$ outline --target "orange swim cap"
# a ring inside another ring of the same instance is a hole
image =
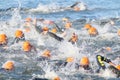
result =
[[[97,35],[98,33],[96,28],[92,27],[88,30],[88,31],[90,35]]]
[[[120,28],[117,32],[118,36],[120,36]]]
[[[23,36],[23,32],[20,30],[16,30],[15,35],[15,37],[20,38]]]
[[[45,50],[43,54],[42,55],[42,56],[47,57],[51,57],[50,51],[49,50]]]
[[[53,79],[54,80],[60,80],[60,78],[58,76]]]
[[[7,36],[4,34],[0,34],[0,44],[6,43],[7,39]]]
[[[26,18],[25,21],[30,22],[33,20],[30,18]]]
[[[89,61],[88,57],[82,57],[80,61],[80,65],[89,65],[90,62]]]
[[[66,62],[73,62],[74,60],[74,58],[72,57],[68,57],[66,60]]]
[[[84,28],[88,30],[89,29],[92,27],[90,24],[85,24]]]
[[[31,50],[31,45],[29,41],[25,41],[23,44],[23,50],[26,51],[26,52]]]
[[[14,62],[10,61],[8,61],[3,64],[3,68],[7,70],[12,70],[14,67]]]
[[[120,65],[117,65],[116,67],[119,71],[120,69]]]
[[[65,25],[65,28],[69,28],[73,25],[72,24],[71,22],[67,22]]]
[[[48,31],[49,29],[49,28],[45,26],[45,27],[42,28],[43,31]]]
[[[57,31],[56,27],[55,29],[54,27],[51,31],[51,32],[56,33]]]
[[[110,47],[106,47],[107,52],[108,51],[111,51],[111,48]]]

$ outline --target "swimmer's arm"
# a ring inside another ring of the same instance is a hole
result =
[[[77,2],[72,5],[68,7],[62,9],[68,10],[72,9],[80,3],[81,2]]]
[[[79,4],[81,2],[78,2],[74,3],[74,4],[69,7],[72,8],[73,8]]]
[[[117,65],[111,62],[109,62],[109,64],[115,67]]]
[[[104,57],[103,56],[104,59],[103,60],[108,63],[111,63],[111,60]]]
[[[62,9],[67,10],[72,9],[80,3],[81,2],[78,2],[74,3],[74,4],[70,6],[65,8],[66,7],[62,7],[59,9]]]
[[[54,24],[54,25],[61,33],[62,31],[59,26],[55,23]]]

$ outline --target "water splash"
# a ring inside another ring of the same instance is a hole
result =
[[[21,25],[18,23],[22,23],[21,19],[22,20],[19,9],[15,8],[17,9],[14,9],[12,16],[8,23],[9,23],[9,26],[14,27],[18,27],[16,28],[21,27],[17,25]]]
[[[45,12],[46,13],[51,12],[55,12],[59,11],[60,7],[61,6],[54,4],[56,3],[54,3],[47,5],[39,4],[37,8],[33,9],[35,8],[28,10],[31,12]]]
[[[106,70],[102,72],[101,76],[107,78],[115,78],[116,76],[113,72],[107,69]],[[111,74],[112,74],[112,75],[111,76]]]
[[[68,42],[65,41],[61,43],[58,50],[64,54],[60,54],[59,56],[63,57],[61,58],[70,57],[77,57],[75,58],[79,57],[79,48],[75,46]]]
[[[46,13],[55,12],[59,12],[67,10],[69,10],[68,7],[64,7],[60,5],[53,3],[48,5],[47,3],[47,5],[39,4],[37,8],[34,8],[27,11],[31,12],[42,12]],[[81,2],[78,6],[79,8],[80,6],[80,10],[86,10],[87,7],[86,7],[84,3]],[[72,9],[71,8],[71,10],[72,10]]]

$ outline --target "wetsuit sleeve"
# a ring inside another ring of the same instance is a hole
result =
[[[74,4],[69,7],[72,8],[79,4],[81,2],[78,2],[74,3]]]
[[[104,58],[104,61],[108,63],[112,61],[110,59]]]

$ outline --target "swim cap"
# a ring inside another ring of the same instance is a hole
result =
[[[23,32],[20,30],[16,30],[15,35],[15,37],[20,38],[23,36]]]
[[[72,57],[68,57],[66,60],[66,62],[73,62],[74,60],[74,58]]]
[[[43,54],[41,55],[45,57],[50,57],[51,55],[49,50],[45,50]]]
[[[45,27],[42,28],[43,31],[48,31],[49,29],[49,28],[45,26]]]
[[[31,22],[33,20],[31,18],[27,18],[25,19],[27,22]]]
[[[6,43],[7,40],[7,36],[4,34],[0,34],[0,44],[5,43]]]
[[[108,51],[111,51],[111,48],[110,47],[106,47],[107,52]]]
[[[29,41],[25,41],[23,44],[23,50],[26,51],[30,51],[31,49],[31,45]]]
[[[97,29],[93,27],[91,27],[88,31],[90,35],[96,35],[97,33]]]
[[[118,36],[120,36],[120,28],[117,32]]]
[[[119,71],[120,69],[120,65],[117,65],[116,67]]]
[[[51,31],[51,32],[56,33],[57,31],[56,27],[55,29],[54,27]]]
[[[58,76],[53,79],[54,80],[60,80],[60,78]]]
[[[85,24],[84,28],[86,29],[90,29],[92,26],[89,24]]]
[[[80,61],[80,65],[89,65],[89,61],[88,57],[82,57]]]
[[[2,67],[3,68],[7,70],[12,70],[14,67],[14,62],[12,61],[8,61],[4,63]]]

